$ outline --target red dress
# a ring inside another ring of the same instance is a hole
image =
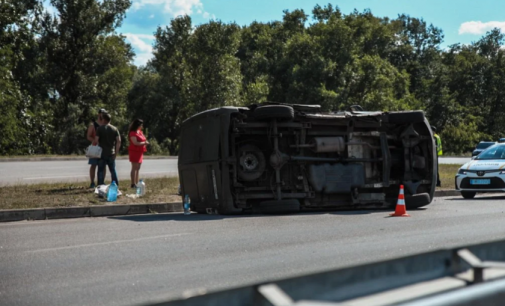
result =
[[[130,162],[138,163],[142,163],[143,159],[143,153],[147,151],[146,146],[144,145],[139,145],[141,146],[136,145],[131,141],[131,137],[136,137],[137,142],[145,142],[146,138],[143,134],[141,130],[137,130],[136,132],[132,131],[129,132],[129,141],[130,143],[128,148],[129,154],[129,158]]]

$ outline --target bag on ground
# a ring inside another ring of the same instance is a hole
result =
[[[90,145],[87,149],[86,152],[86,157],[89,158],[101,158],[102,150],[103,149],[99,146]]]
[[[110,185],[100,185],[96,187],[94,193],[100,198],[107,198],[108,190]],[[117,196],[121,196],[122,194],[122,193],[118,188]]]

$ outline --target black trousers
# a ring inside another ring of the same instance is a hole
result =
[[[440,187],[441,185],[439,170],[439,159],[437,154],[437,184],[436,186]]]

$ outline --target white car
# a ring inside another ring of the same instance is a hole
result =
[[[505,192],[505,143],[499,143],[488,148],[460,168],[455,178],[455,188],[460,191],[463,197],[467,199],[471,199],[475,197],[476,193],[491,192]]]

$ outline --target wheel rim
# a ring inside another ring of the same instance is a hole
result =
[[[256,155],[252,153],[246,153],[242,159],[242,163],[241,163],[243,168],[248,171],[252,171],[257,169],[259,163],[258,159]]]

